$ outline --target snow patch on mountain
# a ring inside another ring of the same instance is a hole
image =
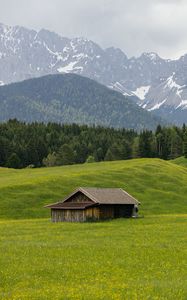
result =
[[[158,109],[165,103],[167,99],[165,99],[161,102],[156,104],[151,108],[146,110],[150,111],[153,111]]]
[[[110,85],[107,86],[111,89],[113,89],[121,93],[125,96],[132,96],[134,95],[133,92],[130,91],[124,87],[121,83],[117,82],[114,83]]]
[[[186,84],[183,84],[187,81],[186,80],[182,78],[178,75],[178,77],[174,72],[173,74],[169,76],[166,80],[160,83],[159,85],[151,86],[148,96],[140,103],[140,106],[145,109],[149,111],[156,111],[157,113],[162,112],[160,113],[164,112],[164,116],[166,116],[166,118],[169,113],[169,117],[177,111],[181,110],[182,111],[186,110],[187,108],[187,88]],[[185,113],[184,111],[183,115],[184,121],[185,119]],[[187,114],[186,116],[186,121],[187,119]]]
[[[164,87],[165,88],[169,88],[176,96],[176,102],[175,109],[181,108],[182,109],[186,109],[187,107],[187,100],[183,99],[183,96],[186,97],[186,95],[183,95],[184,91],[186,87],[186,85],[181,85],[175,82],[174,77],[175,74],[174,74],[168,78]],[[179,101],[179,105],[178,103]]]
[[[144,100],[146,95],[148,94],[146,93],[148,93],[151,86],[150,85],[148,86],[143,86],[139,87],[134,91],[133,92],[140,100]]]
[[[67,65],[63,67],[61,67],[57,69],[59,73],[68,73],[74,70],[75,68],[74,67],[77,63],[77,61],[73,61],[75,62],[71,62]]]
[[[165,88],[171,88],[169,89],[175,88],[180,89],[185,86],[181,86],[174,81],[174,74],[168,78],[165,85]]]
[[[2,81],[0,81],[0,86],[3,86],[4,84],[4,82]]]
[[[175,108],[177,109],[181,107],[183,109],[187,109],[187,100],[182,100],[181,103]]]

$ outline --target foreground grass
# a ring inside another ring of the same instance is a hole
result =
[[[79,186],[116,187],[122,187],[138,199],[141,203],[140,213],[144,215],[156,214],[181,213],[187,212],[187,169],[181,166],[165,161],[157,159],[133,159],[135,160],[97,163],[50,168],[32,169],[17,170],[0,168],[0,219],[32,218],[49,217],[49,211],[42,206],[63,199],[63,197]]]
[[[52,224],[49,220],[43,219],[38,220],[0,221],[0,299],[7,300],[19,300],[32,299],[36,300],[49,299],[83,299],[87,300],[104,299],[108,300],[113,299],[144,300],[165,299],[187,299],[186,271],[187,247],[186,243],[187,221],[187,215],[165,215],[161,216],[152,216],[141,219],[126,219],[116,220],[99,223],[68,223]]]
[[[49,299],[60,300],[73,299],[94,300],[100,299],[107,300],[114,299],[141,300],[172,299],[183,300],[187,299],[186,271],[187,249],[186,241],[187,223],[187,182],[187,169],[184,164],[185,160],[181,158],[180,163],[175,161],[168,162],[157,159],[140,159],[125,161],[98,163],[51,168],[16,170],[6,169],[0,169],[0,299],[7,300],[23,300],[31,299],[38,300]],[[125,189],[141,202],[140,214],[146,218],[116,220],[97,223],[65,223],[53,224],[47,219],[38,219],[50,215],[49,210],[42,208],[46,204],[61,199],[78,186],[121,187]]]

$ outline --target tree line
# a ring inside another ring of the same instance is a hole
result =
[[[0,125],[0,167],[17,168],[51,166],[56,166],[83,163],[87,163],[104,161],[121,160],[136,158],[142,158],[146,157],[150,158],[173,159],[183,155],[187,158],[187,128],[184,124],[182,128],[174,126],[166,127],[158,125],[156,131],[144,130],[139,133],[133,130],[108,128],[97,126],[92,126],[72,124],[71,125],[52,123],[47,124],[34,122],[28,124],[14,119]]]

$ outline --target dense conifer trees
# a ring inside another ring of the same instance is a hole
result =
[[[98,126],[89,127],[85,125],[80,126],[75,124],[69,125],[62,125],[55,123],[34,123],[28,124],[14,120],[10,120],[6,123],[0,123],[0,166],[12,168],[37,167],[45,166],[66,165],[80,163],[118,160],[129,159],[139,157],[158,157],[164,159],[173,159],[183,155],[187,157],[187,130],[185,124],[181,129],[175,126],[171,127],[164,127],[158,126],[155,132],[145,130],[139,133],[139,134],[133,130],[106,128]]]

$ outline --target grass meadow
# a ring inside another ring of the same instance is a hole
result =
[[[7,300],[41,300],[45,299],[64,300],[74,299],[93,300],[97,299],[158,300],[187,300],[187,241],[186,237],[187,227],[187,169],[184,163],[180,165],[155,159],[137,159],[137,160],[87,164],[67,167],[17,170],[0,169],[0,299]],[[91,223],[50,223],[50,211],[42,207],[46,204],[61,199],[78,186],[122,187],[141,201],[140,213],[142,217],[138,219],[121,219]]]
[[[136,159],[127,161],[105,162],[69,166],[49,168],[16,170],[0,168],[0,219],[23,219],[45,217],[49,217],[49,211],[43,208],[44,205],[55,202],[62,199],[76,188],[81,186],[100,187],[121,187],[138,199],[141,203],[140,213],[143,215],[157,214],[182,213],[187,205],[187,168],[175,164],[170,162],[157,159]]]
[[[161,216],[152,216],[142,219],[135,220],[125,219],[96,223],[73,224],[67,223],[51,224],[48,219],[9,221],[0,221],[1,251],[1,287],[0,291],[1,299],[11,300],[32,299],[38,300],[43,299],[133,299],[141,300],[152,299],[186,299],[187,294],[186,275],[186,244],[185,237],[187,230],[187,215],[165,215]]]

